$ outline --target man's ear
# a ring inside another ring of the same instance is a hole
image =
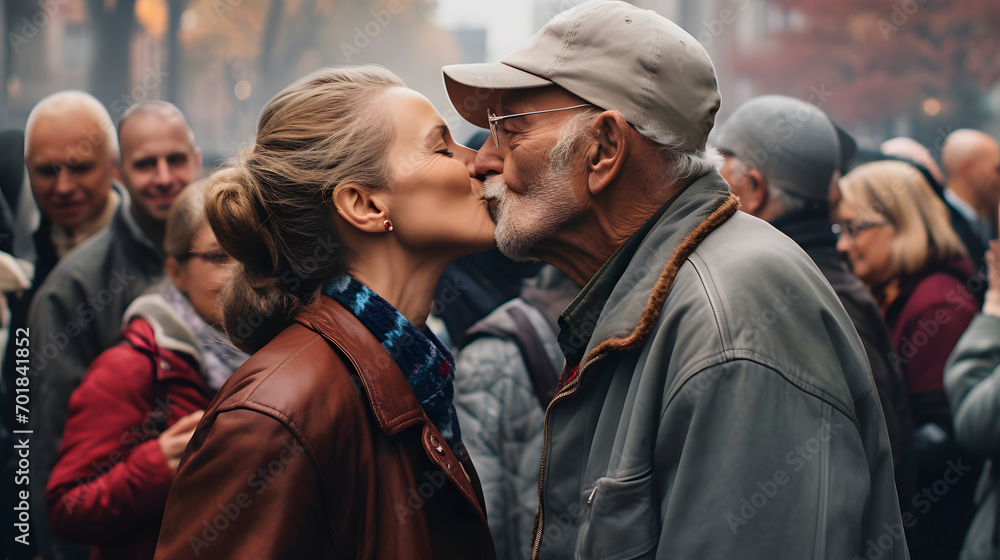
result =
[[[744,197],[741,197],[741,203],[745,208],[745,212],[758,217],[768,203],[769,194],[767,182],[760,171],[756,169],[749,169],[746,173],[746,178],[749,189],[749,193]]]
[[[337,212],[346,222],[363,232],[376,232],[385,231],[384,222],[388,218],[387,207],[382,193],[374,192],[355,183],[344,183],[335,188],[333,196],[333,202]]]
[[[592,195],[596,195],[603,191],[619,174],[627,157],[627,149],[629,140],[627,131],[631,128],[621,114],[616,111],[606,111],[597,117],[594,127],[598,130],[598,136],[587,151],[588,179],[588,189]]]

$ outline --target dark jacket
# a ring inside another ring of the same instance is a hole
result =
[[[59,458],[50,478],[46,495],[51,526],[60,535],[72,541],[92,544],[91,560],[123,559],[136,560],[152,558],[168,491],[174,476],[156,439],[162,431],[184,416],[207,407],[213,393],[202,377],[197,340],[177,317],[164,317],[160,309],[145,314],[141,311],[124,330],[125,341],[103,352],[92,364],[79,388],[72,394],[67,422],[59,452]]]
[[[942,199],[947,206],[952,227],[967,250],[975,275],[979,281],[970,285],[970,292],[980,308],[985,298],[985,290],[988,285],[986,281],[986,265],[985,252],[990,248],[984,245],[982,240],[973,230],[967,218],[942,195]]]
[[[421,407],[407,381],[385,349],[357,318],[329,297],[322,297],[321,302],[250,358],[218,392],[190,442],[169,495],[156,553],[156,559],[277,558],[370,558],[401,559],[450,558],[495,558],[485,517],[480,482],[463,446],[453,452]]]
[[[30,427],[33,431],[31,477],[32,520],[43,557],[57,558],[51,529],[46,522],[45,488],[56,459],[71,394],[79,385],[87,369],[100,353],[116,344],[120,338],[122,317],[129,304],[162,277],[165,255],[144,234],[132,215],[130,199],[125,189],[118,189],[121,200],[109,227],[94,235],[61,260],[38,289],[31,303],[27,321],[33,344],[31,369],[33,405]]]

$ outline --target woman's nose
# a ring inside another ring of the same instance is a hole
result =
[[[475,164],[477,153],[474,149],[459,145],[455,150],[455,157],[464,164],[467,168],[471,177],[477,177],[477,174],[475,170]]]
[[[837,239],[836,248],[839,252],[846,253],[850,250],[850,242],[848,239],[848,234],[842,229]]]

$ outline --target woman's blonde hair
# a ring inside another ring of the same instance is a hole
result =
[[[196,234],[206,223],[204,199],[209,181],[205,179],[201,179],[190,184],[177,196],[167,218],[164,240],[164,249],[167,256],[182,260],[187,253],[191,250]]]
[[[893,277],[914,274],[932,264],[945,262],[966,254],[965,248],[951,226],[947,207],[918,170],[906,163],[898,161],[878,161],[858,166],[840,180],[839,187],[844,200],[857,208],[863,221],[877,221],[880,217],[891,224],[897,232],[892,249]]]
[[[249,352],[258,350],[291,322],[297,313],[318,299],[326,280],[347,270],[347,261],[334,225],[333,190],[340,184],[348,181],[373,190],[387,185],[390,171],[386,155],[396,135],[386,110],[379,103],[382,93],[391,87],[405,87],[399,77],[378,66],[320,69],[288,86],[267,104],[259,117],[254,145],[243,150],[227,167],[212,174],[206,204],[206,216],[223,249],[238,261],[238,269],[222,293],[225,328],[235,345]]]

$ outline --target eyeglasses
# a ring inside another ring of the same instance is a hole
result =
[[[214,266],[222,266],[230,264],[232,261],[232,257],[226,253],[222,251],[208,253],[202,252],[190,251],[179,260],[186,261],[194,257],[201,259]]]
[[[849,238],[854,239],[863,232],[874,227],[886,225],[891,225],[885,221],[881,221],[854,223],[850,221],[845,221],[840,223],[835,223],[830,227],[835,235],[846,234]]]
[[[583,104],[575,106],[537,111],[501,116],[497,116],[491,109],[487,109],[487,115],[491,134],[494,139],[497,150],[500,147],[498,133],[498,129],[496,123],[505,119],[529,115],[561,111],[592,106],[591,104]]]

